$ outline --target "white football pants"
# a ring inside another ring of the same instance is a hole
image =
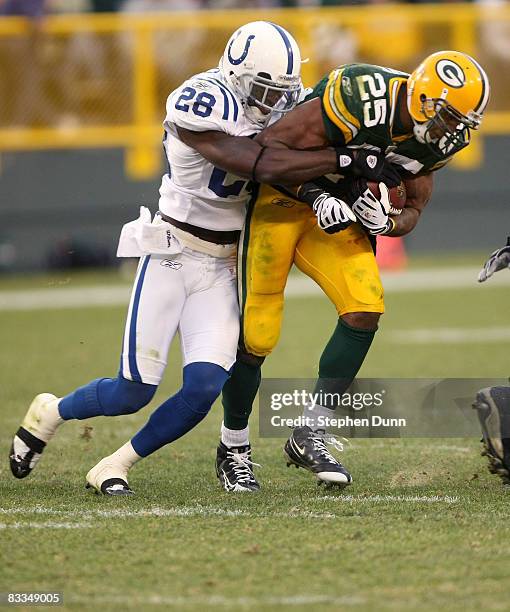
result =
[[[140,259],[131,297],[125,329],[121,362],[121,373],[124,378],[153,385],[159,385],[166,365],[169,346],[177,331],[179,331],[184,366],[194,362],[208,362],[217,364],[228,371],[235,362],[239,332],[239,311],[236,289],[236,257],[217,258],[185,247],[182,252],[171,257],[160,255],[147,255]]]

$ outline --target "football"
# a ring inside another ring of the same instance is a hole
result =
[[[390,189],[390,196],[391,206],[389,214],[393,216],[400,214],[406,203],[406,190],[404,182],[402,180],[399,185]],[[380,198],[380,191],[378,182],[368,181],[367,185],[371,192],[378,198]]]

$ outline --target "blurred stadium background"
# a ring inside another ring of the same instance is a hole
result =
[[[102,457],[124,442],[146,419],[151,410],[180,386],[179,351],[174,342],[166,374],[153,404],[136,415],[68,424],[52,443],[35,474],[22,482],[12,478],[6,461],[13,435],[32,397],[43,390],[63,395],[86,381],[115,372],[131,280],[120,280],[114,255],[121,224],[135,216],[141,203],[156,209],[163,162],[161,143],[165,98],[188,75],[216,65],[229,34],[242,23],[263,17],[291,29],[309,60],[302,68],[308,86],[337,64],[359,60],[411,71],[428,52],[451,47],[473,54],[488,71],[494,93],[480,134],[452,166],[437,173],[435,195],[415,231],[405,240],[411,266],[403,275],[385,276],[387,313],[360,375],[367,377],[504,377],[508,375],[508,273],[502,272],[483,286],[476,285],[476,273],[488,253],[501,244],[509,231],[507,178],[510,136],[510,5],[505,2],[414,4],[359,3],[339,6],[291,6],[293,2],[225,0],[0,0],[0,400],[0,530],[3,554],[0,590],[63,590],[67,609],[145,610],[152,606],[178,609],[308,610],[311,604],[322,610],[508,610],[510,553],[507,493],[481,463],[477,440],[352,440],[343,460],[355,476],[351,490],[339,496],[319,491],[308,474],[287,470],[282,457],[282,440],[258,440],[256,413],[252,425],[255,460],[265,466],[258,473],[264,487],[260,495],[227,496],[217,484],[212,466],[221,418],[220,406],[190,435],[163,449],[134,470],[130,482],[138,495],[123,501],[99,498],[83,490],[84,474]],[[264,376],[311,378],[337,317],[332,305],[298,275],[291,279],[281,343],[264,367]],[[85,265],[107,268],[81,272],[57,269]]]
[[[388,4],[380,0],[334,6],[329,0],[318,2],[209,0],[0,0],[0,160],[0,271],[29,270],[80,264],[112,265],[120,225],[135,214],[140,203],[156,207],[163,164],[161,142],[165,100],[169,92],[190,74],[216,65],[230,33],[243,22],[261,18],[279,22],[293,32],[309,62],[303,65],[304,84],[311,85],[334,66],[351,61],[367,61],[406,70],[412,70],[426,54],[441,48],[453,48],[473,54],[487,70],[494,92],[482,129],[470,147],[448,168],[437,175],[435,194],[416,231],[405,240],[408,252],[485,251],[504,239],[507,204],[507,152],[510,145],[510,8],[508,2],[491,0],[472,3]]]

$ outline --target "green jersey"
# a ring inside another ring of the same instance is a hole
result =
[[[317,84],[307,99],[320,97],[324,123],[329,141],[336,146],[346,145],[355,147],[372,146],[386,152],[388,161],[399,166],[412,175],[433,171],[445,165],[452,157],[442,154],[436,147],[418,142],[412,133],[406,133],[400,122],[397,111],[398,97],[409,76],[408,74],[380,66],[364,64],[348,64],[334,70]]]

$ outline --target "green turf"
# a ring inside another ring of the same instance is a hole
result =
[[[63,590],[67,606],[76,609],[145,609],[151,605],[173,609],[261,609],[452,610],[508,610],[508,569],[510,562],[508,515],[509,494],[485,469],[476,439],[406,440],[354,440],[343,458],[355,478],[353,486],[342,494],[320,491],[306,472],[286,469],[279,440],[253,438],[263,489],[258,495],[230,496],[219,490],[212,469],[221,416],[219,406],[193,433],[135,467],[129,480],[137,493],[132,499],[107,499],[87,493],[83,487],[85,473],[100,458],[124,442],[148,416],[151,406],[134,416],[66,424],[48,449],[38,469],[25,482],[12,479],[6,462],[10,439],[34,394],[45,390],[62,394],[95,377],[115,374],[125,314],[125,308],[86,309],[0,313],[0,357],[2,413],[0,420],[0,545],[1,555],[0,590]],[[387,313],[361,374],[366,376],[423,377],[500,377],[508,375],[508,342],[406,345],[396,343],[392,332],[422,328],[474,328],[509,325],[507,288],[482,288],[393,294],[387,297]],[[265,366],[265,376],[313,377],[320,351],[335,323],[335,312],[324,298],[288,299],[281,344]],[[164,382],[152,406],[178,388],[180,361],[174,346]],[[91,274],[86,282],[107,282],[108,278]],[[15,288],[33,286],[31,281],[14,283]]]

